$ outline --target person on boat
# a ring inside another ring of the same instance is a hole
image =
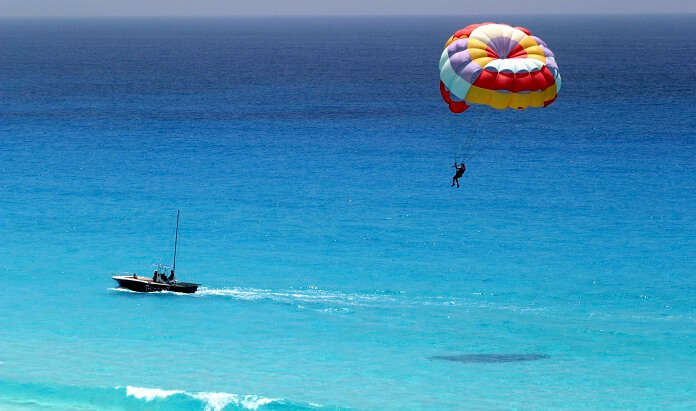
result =
[[[154,282],[158,282],[159,278],[159,274],[157,270],[155,270],[153,275],[152,280]]]
[[[174,271],[175,270],[171,270],[170,273],[169,278],[168,276],[168,281],[170,282],[174,281],[175,276]]]
[[[462,163],[458,165],[456,161],[455,161],[453,166],[456,170],[455,174],[452,179],[452,182],[451,187],[454,187],[456,183],[457,188],[460,188],[459,179],[463,174],[466,170],[466,166],[463,160]]]

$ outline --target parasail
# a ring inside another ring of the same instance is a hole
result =
[[[441,95],[453,113],[460,113],[466,110],[473,104],[485,105],[502,110],[509,108],[522,110],[531,107],[545,107],[554,102],[561,87],[561,76],[553,53],[542,39],[533,35],[525,28],[487,22],[468,26],[454,33],[447,41],[439,62]]]

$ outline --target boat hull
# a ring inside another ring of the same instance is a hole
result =
[[[127,276],[114,276],[113,279],[118,282],[119,286],[132,291],[149,293],[150,292],[155,292],[168,291],[182,293],[196,293],[199,284],[179,282],[168,284],[162,283],[158,283],[146,278]]]

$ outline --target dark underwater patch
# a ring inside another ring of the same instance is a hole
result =
[[[543,354],[461,354],[459,355],[439,355],[430,357],[430,359],[466,363],[499,363],[516,362],[540,360],[549,358],[549,355]]]

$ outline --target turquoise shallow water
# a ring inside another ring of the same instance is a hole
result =
[[[681,409],[694,407],[696,269],[694,54],[692,17],[572,17],[504,18],[540,33],[556,53],[565,82],[558,101],[548,109],[516,113],[481,112],[462,189],[449,188],[456,137],[467,130],[467,117],[451,118],[438,96],[436,67],[443,40],[470,20],[440,18],[131,20],[4,20],[0,32],[0,279],[0,408],[21,410],[254,409]],[[182,210],[178,277],[204,284],[198,295],[142,295],[116,290],[110,275],[123,272],[151,273],[152,262],[170,261],[176,209]],[[512,354],[539,355],[538,360],[503,362],[449,362],[432,357],[479,354],[498,359]],[[668,47],[644,50],[655,38]]]

